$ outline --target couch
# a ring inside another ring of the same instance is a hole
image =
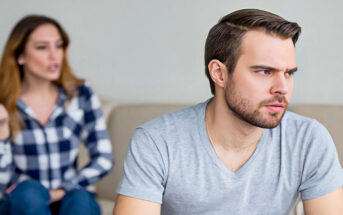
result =
[[[105,177],[92,188],[96,190],[103,215],[112,215],[116,195],[116,188],[120,180],[125,156],[131,137],[137,126],[149,120],[167,112],[185,107],[185,104],[143,104],[119,105],[115,103],[107,101],[103,101],[102,104],[111,141],[113,145],[113,153],[115,160],[115,166],[111,173]],[[322,123],[330,132],[336,144],[337,150],[339,154],[341,164],[343,165],[343,131],[340,126],[343,121],[343,105],[304,105],[298,104],[290,107],[291,111],[316,119]],[[293,210],[290,215],[303,215],[303,210],[301,201],[299,199],[296,206]],[[81,166],[87,162],[87,154],[84,148],[80,148],[79,162]]]

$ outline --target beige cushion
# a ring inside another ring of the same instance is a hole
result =
[[[97,199],[101,209],[101,214],[104,215],[112,215],[113,213],[114,205],[114,201],[112,200],[108,200],[103,198],[99,198]]]

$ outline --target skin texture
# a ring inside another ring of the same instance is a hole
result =
[[[225,99],[229,110],[233,111],[235,116],[257,127],[270,128],[276,127],[280,122],[282,117],[285,112],[293,90],[293,72],[296,68],[294,47],[291,39],[282,39],[276,36],[269,35],[259,31],[250,31],[244,37],[242,44],[242,54],[238,61],[234,72],[228,76],[224,89]],[[279,104],[284,106],[283,110],[279,112],[269,110],[266,106],[272,104]],[[258,43],[256,46],[254,43]]]
[[[62,65],[63,53],[63,42],[57,28],[53,25],[49,24],[43,24],[35,29],[29,37],[29,38],[24,51],[18,59],[19,64],[23,64],[24,68],[25,79],[39,79],[51,81],[56,80],[60,75],[60,69]]]
[[[339,215],[343,214],[343,189],[341,186],[340,188],[326,195],[313,199],[309,200],[305,200],[303,201],[305,213],[307,215]]]
[[[66,192],[62,189],[54,189],[49,191],[50,195],[50,203],[51,203],[61,200],[64,196]]]
[[[113,214],[116,215],[159,215],[161,210],[161,208],[160,204],[155,203],[138,199],[133,198],[121,195],[118,195],[116,201],[114,212]]]

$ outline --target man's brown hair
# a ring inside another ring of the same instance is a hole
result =
[[[218,23],[211,28],[208,35],[205,46],[205,71],[210,83],[211,90],[212,94],[215,94],[215,86],[213,81],[210,76],[209,72],[208,65],[211,60],[216,59],[222,62],[226,65],[228,72],[231,73],[234,71],[237,61],[241,53],[241,45],[242,39],[246,32],[250,30],[261,30],[267,33],[274,34],[283,38],[292,38],[293,44],[295,45],[301,32],[301,28],[296,22],[290,22],[275,14],[266,11],[255,9],[242,9],[229,14],[220,19]]]

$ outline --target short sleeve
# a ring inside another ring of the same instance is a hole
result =
[[[164,189],[164,184],[167,173],[166,154],[156,143],[163,140],[161,140],[151,137],[145,129],[138,128],[132,138],[124,164],[124,170],[121,182],[117,190],[119,194],[153,202],[160,203],[161,205]]]
[[[301,195],[302,200],[313,199],[322,196],[338,189],[343,183],[343,171],[339,161],[335,145],[330,135],[324,126],[317,122],[315,122],[314,125],[309,134],[308,141],[306,141],[305,147],[303,151],[303,170],[302,174],[301,183],[299,187],[299,191]]]

